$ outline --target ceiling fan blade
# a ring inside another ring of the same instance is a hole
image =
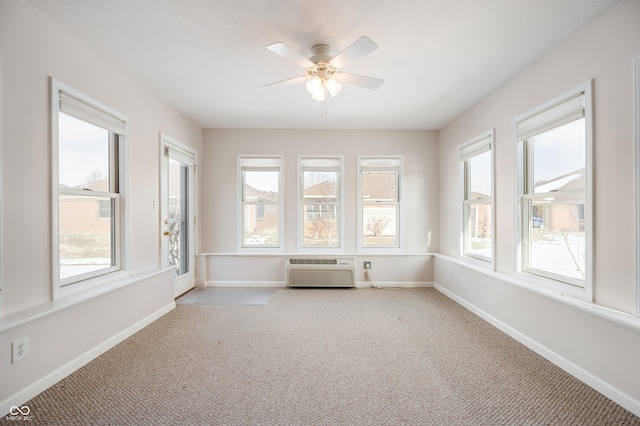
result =
[[[378,47],[375,43],[366,36],[362,36],[329,61],[333,67],[340,69],[348,64],[361,57],[376,50]]]
[[[277,42],[270,45],[266,46],[267,49],[279,55],[284,57],[297,64],[306,68],[315,66],[315,64],[308,59],[303,56],[299,53],[289,47],[285,44],[281,42]]]
[[[354,85],[368,89],[372,90],[376,90],[381,87],[385,80],[376,78],[354,74],[348,73],[340,72],[338,73],[334,73],[335,78],[338,82],[343,83]]]
[[[281,87],[290,85],[298,83],[305,81],[309,79],[309,78],[309,75],[301,76],[294,77],[264,85],[259,88],[262,89],[274,87]]]

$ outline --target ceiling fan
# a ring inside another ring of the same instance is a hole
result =
[[[362,36],[334,57],[330,55],[331,50],[330,46],[323,44],[314,45],[311,49],[313,56],[306,58],[282,42],[278,42],[267,46],[269,50],[305,68],[305,74],[262,86],[261,89],[280,86],[285,86],[306,81],[306,87],[313,100],[321,102],[325,100],[325,90],[333,97],[340,92],[343,83],[350,84],[373,90],[377,90],[382,85],[384,80],[376,78],[343,72],[340,69],[357,59],[376,50],[378,46],[366,36]]]

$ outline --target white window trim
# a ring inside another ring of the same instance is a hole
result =
[[[593,81],[590,80],[524,113],[513,118],[513,139],[516,145],[514,152],[514,197],[515,201],[514,206],[514,242],[516,249],[514,253],[515,276],[527,283],[545,288],[549,290],[590,302],[593,302],[593,237],[594,233],[593,208],[593,108],[592,101]],[[524,142],[518,140],[518,123],[528,119],[567,101],[583,92],[585,98],[584,113],[586,130],[585,135],[585,231],[585,274],[584,287],[571,284],[566,278],[547,273],[540,274],[529,272],[523,269],[524,241],[524,226],[526,226],[524,210],[526,201],[531,198],[526,196],[524,187],[526,180],[524,173],[525,167]]]
[[[496,233],[495,210],[495,186],[496,182],[495,175],[494,140],[494,129],[492,128],[459,145],[458,150],[459,178],[459,206],[458,210],[459,218],[459,256],[464,259],[482,267],[488,267],[492,270],[495,270],[496,245],[495,239]],[[486,203],[490,205],[491,209],[491,233],[492,237],[491,246],[491,257],[488,257],[465,252],[465,243],[466,221],[465,208],[471,200],[466,200],[466,182],[465,161],[471,158],[475,155],[486,152],[490,150],[491,170],[491,197],[485,201],[473,200],[477,203]]]
[[[284,188],[285,175],[284,170],[284,156],[281,154],[237,154],[237,160],[236,171],[237,191],[236,214],[237,219],[236,240],[236,248],[238,252],[247,253],[280,253],[284,252],[285,231]],[[243,199],[243,179],[242,160],[250,158],[259,159],[278,159],[280,164],[279,168],[278,197],[278,242],[277,246],[272,245],[264,246],[243,246],[243,232],[244,222]]]
[[[299,252],[320,254],[330,252],[335,252],[340,253],[344,252],[345,242],[345,225],[344,221],[345,215],[344,178],[345,180],[344,167],[344,155],[316,154],[317,155],[307,154],[299,154],[297,158],[297,247]],[[336,246],[318,247],[304,246],[304,218],[303,220],[304,210],[302,169],[302,164],[305,159],[323,159],[338,160],[340,164],[338,177],[339,185],[339,205],[338,212],[339,234],[338,232],[339,244]]]
[[[122,114],[65,84],[51,78],[51,99],[52,175],[52,210],[51,214],[52,222],[52,296],[54,300],[100,286],[117,285],[116,281],[128,276],[127,267],[128,240],[129,210],[127,196],[129,187],[128,178],[128,130],[128,118]],[[124,123],[124,130],[119,139],[118,155],[119,183],[118,195],[115,205],[118,210],[116,228],[119,232],[115,234],[116,244],[116,267],[105,269],[96,274],[86,274],[78,276],[78,279],[62,284],[59,275],[59,165],[58,118],[60,110],[60,105],[59,101],[60,93],[65,93],[97,109],[110,115]]]
[[[635,141],[636,161],[635,165],[636,183],[636,270],[636,315],[640,317],[640,55],[634,58],[634,75],[635,97]]]
[[[370,252],[377,253],[381,252],[390,253],[400,253],[404,252],[404,198],[403,193],[404,159],[404,155],[357,155],[357,237],[358,251],[365,253]],[[398,187],[397,192],[398,201],[394,203],[387,203],[397,205],[397,245],[393,246],[365,246],[363,242],[363,207],[362,194],[362,161],[368,159],[377,159],[384,160],[386,159],[399,161],[399,167],[379,168],[379,170],[394,170],[398,171],[397,180]]]
[[[188,220],[193,222],[193,226],[188,226],[189,256],[189,272],[193,272],[196,268],[195,266],[196,262],[195,258],[198,245],[198,241],[197,237],[199,233],[196,231],[198,224],[197,220],[198,206],[198,179],[195,175],[198,165],[198,152],[192,148],[161,132],[160,135],[160,156],[162,164],[160,174],[161,178],[164,172],[168,177],[168,171],[162,169],[166,168],[165,157],[170,149],[172,157],[179,159],[184,164],[189,166],[190,172],[195,176],[190,176],[193,180],[193,197],[189,197],[189,207],[188,205],[189,216]],[[165,254],[168,253],[168,248],[164,245],[169,243],[166,238],[161,237],[161,256],[160,263],[162,268],[167,268],[171,267]],[[165,207],[163,205],[159,210],[160,227],[161,225],[160,236],[165,228],[163,220],[167,217],[168,212],[164,211]],[[160,189],[161,199],[164,194],[168,192],[168,182],[161,180]]]

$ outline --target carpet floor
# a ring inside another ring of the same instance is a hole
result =
[[[202,289],[194,289],[179,297],[176,301],[177,304],[202,304],[225,305],[263,305],[268,303],[275,290],[271,289],[241,288],[236,289],[232,288],[206,288]]]
[[[264,305],[215,305],[179,304],[175,309],[28,402],[35,424],[126,424],[295,425],[640,425],[640,419],[433,289],[428,288],[397,290],[358,289],[351,290],[278,288]]]

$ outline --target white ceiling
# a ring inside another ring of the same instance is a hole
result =
[[[439,129],[618,0],[324,0],[29,0],[39,9],[107,57],[204,128],[393,129]],[[385,79],[385,83],[377,92],[346,85],[338,96],[325,102],[325,117],[306,91],[304,84],[261,90],[259,86],[302,74],[299,66],[265,49],[266,45],[281,41],[309,58],[311,46],[322,43],[330,45],[335,55],[362,35],[366,35],[379,45],[378,50],[345,67],[343,71]]]

